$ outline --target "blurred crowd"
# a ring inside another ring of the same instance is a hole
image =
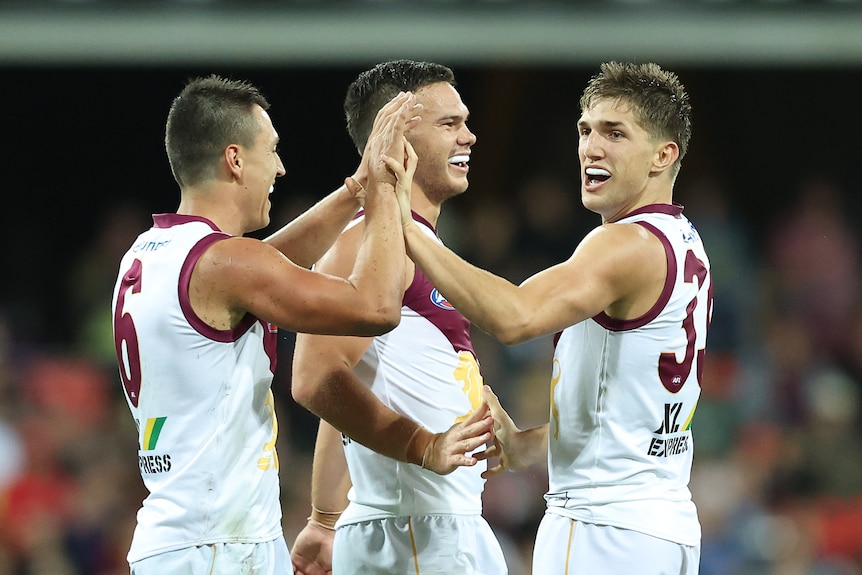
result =
[[[677,198],[703,237],[712,262],[715,303],[700,401],[694,422],[695,460],[691,485],[703,527],[702,575],[862,575],[862,433],[859,426],[862,385],[862,256],[860,238],[844,204],[851,191],[822,181],[801,182],[794,199],[763,223],[738,220],[719,184],[705,179],[679,189]],[[132,205],[117,206],[80,256],[66,282],[58,282],[56,294],[75,315],[68,345],[43,345],[17,335],[19,325],[0,301],[0,575],[115,575],[129,572],[125,559],[138,507],[145,494],[138,472],[136,433],[119,383],[111,331],[110,297],[120,256],[138,233],[149,225],[149,215]],[[543,174],[525,182],[504,201],[494,198],[448,203],[439,224],[443,240],[470,261],[517,282],[569,256],[576,243],[599,221],[583,209],[572,183]],[[485,378],[522,428],[547,421],[551,337],[512,347],[501,346],[477,330],[474,341]],[[292,334],[281,333],[279,370],[274,385],[281,430],[279,441],[285,533],[289,545],[309,514],[309,484],[316,419],[292,402],[289,389]],[[533,468],[492,478],[485,491],[486,515],[505,547],[512,575],[528,574],[532,539],[544,508],[545,471]],[[298,197],[272,219],[280,223],[314,199]]]

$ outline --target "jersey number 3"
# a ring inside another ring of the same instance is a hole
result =
[[[696,326],[694,313],[698,303],[697,293],[686,308],[686,316],[681,325],[687,338],[687,344],[682,362],[678,362],[675,353],[664,353],[660,355],[658,368],[660,380],[665,388],[672,393],[677,393],[682,387],[689,376],[696,353],[697,357],[697,378],[699,383],[702,377],[704,349],[695,350],[696,340]],[[698,285],[698,291],[702,288],[706,280],[708,272],[704,264],[690,249],[686,255],[684,277],[685,283],[692,283],[697,277]],[[707,330],[710,321],[712,301],[712,289],[710,285],[707,297],[707,312],[705,326]]]

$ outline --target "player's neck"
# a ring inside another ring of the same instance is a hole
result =
[[[411,198],[411,209],[436,228],[441,211],[441,205],[430,201],[426,195],[418,188],[414,186]]]

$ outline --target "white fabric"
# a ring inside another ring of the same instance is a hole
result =
[[[139,431],[139,460],[142,477],[149,493],[137,515],[137,525],[128,556],[130,563],[166,551],[222,542],[264,543],[282,536],[275,441],[277,430],[271,386],[275,365],[276,328],[248,315],[235,330],[221,331],[207,327],[191,310],[188,301],[188,277],[204,247],[227,237],[202,218],[173,215],[156,215],[154,227],[140,236],[123,258],[114,294],[115,328],[122,357],[121,373],[136,381],[135,366],[140,365],[140,393],[127,385],[126,399]]]
[[[688,546],[653,537],[633,530],[581,522],[549,512],[544,517],[539,527],[532,563],[532,573],[546,575],[588,575],[611,574],[640,575],[697,575],[699,571],[699,546]]]
[[[406,293],[400,324],[391,332],[375,338],[354,371],[384,404],[436,433],[446,431],[457,421],[465,418],[481,404],[482,379],[469,337],[469,323],[445,301],[432,302],[434,288],[417,269],[413,284]],[[481,475],[486,467],[485,461],[471,467],[460,467],[450,474],[442,476],[412,464],[404,463],[384,456],[345,438],[345,449],[353,487],[349,493],[350,505],[340,519],[342,523],[385,517],[434,514],[480,514],[482,509],[481,495],[485,485]],[[426,226],[420,227],[428,233],[434,235]]]
[[[333,558],[333,575],[506,575],[507,569],[503,554],[493,532],[484,519],[478,516],[448,516],[402,517],[363,522],[342,526],[336,531]]]
[[[186,548],[149,557],[131,565],[131,575],[166,575],[171,574],[194,575],[290,575],[294,573],[286,544],[282,536],[272,541],[254,544],[244,543],[224,543]]]
[[[665,293],[653,310],[638,320],[620,323],[603,314],[563,330],[556,347],[552,383],[549,462],[549,491],[546,497],[549,510],[585,522],[622,527],[690,546],[698,545],[701,533],[696,510],[688,487],[694,444],[690,427],[700,392],[699,381],[711,304],[711,286],[708,261],[701,240],[678,206],[660,205],[647,208],[620,221],[619,225],[638,222],[664,242],[670,269]]]
[[[445,476],[380,455],[344,437],[345,451],[351,478],[350,503],[338,522],[334,553],[341,568],[333,570],[335,574],[373,573],[399,575],[410,573],[483,574],[504,575],[507,571],[501,548],[490,528],[481,516],[484,484],[481,474],[487,467],[485,461],[471,467],[461,467]],[[470,323],[446,301],[417,267],[411,287],[405,293],[400,324],[393,331],[375,338],[354,371],[384,404],[436,433],[448,430],[453,424],[466,418],[482,404],[482,378],[470,338]],[[429,224],[414,215],[422,230],[440,241]]]

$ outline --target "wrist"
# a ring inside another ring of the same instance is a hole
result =
[[[312,505],[311,515],[307,518],[308,522],[324,529],[334,531],[336,523],[344,511],[327,511],[321,510]]]
[[[347,184],[343,184],[339,189],[341,200],[352,208],[359,208],[363,207],[363,200],[349,188]],[[361,182],[353,176],[351,176],[364,193],[366,182]]]
[[[424,467],[427,457],[427,453],[436,435],[419,425],[412,433],[405,446],[404,457],[404,461]]]

